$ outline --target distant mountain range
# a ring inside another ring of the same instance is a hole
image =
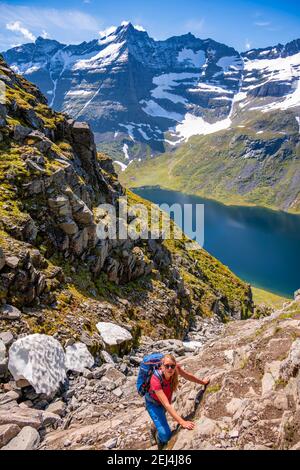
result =
[[[49,104],[57,110],[65,112],[78,120],[89,121],[95,133],[98,148],[111,156],[122,171],[122,181],[130,186],[152,184],[213,198],[229,203],[247,203],[263,205],[300,213],[300,39],[281,45],[239,53],[233,48],[210,39],[202,40],[190,34],[170,38],[164,41],[155,41],[144,31],[126,22],[117,28],[110,28],[98,39],[77,45],[66,45],[53,40],[38,38],[35,43],[25,44],[2,53],[14,71],[23,75],[38,86],[48,98]]]
[[[299,104],[300,88],[299,84],[300,68],[300,40],[264,49],[252,50],[241,54],[233,48],[210,39],[202,40],[190,34],[170,38],[164,41],[156,41],[130,23],[123,23],[119,28],[111,28],[98,39],[76,45],[66,45],[53,40],[38,38],[36,42],[15,47],[2,54],[14,71],[23,75],[38,86],[48,98],[49,104],[57,110],[65,112],[77,119],[88,121],[92,126],[98,143],[109,143],[121,152],[124,161],[164,151],[174,147],[196,134],[209,134],[232,126],[237,117],[253,110],[262,114],[270,110],[287,110]]]

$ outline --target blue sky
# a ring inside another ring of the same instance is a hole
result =
[[[209,37],[232,46],[241,51],[246,49],[274,45],[279,42],[284,43],[300,37],[300,1],[255,0],[255,1],[186,0],[179,2],[168,0],[82,0],[26,0],[8,0],[4,2],[0,1],[0,50],[4,50],[15,45],[32,41],[39,35],[56,39],[65,43],[77,43],[98,37],[100,31],[112,25],[118,26],[124,20],[143,26],[152,38],[161,39],[190,32],[201,38]]]

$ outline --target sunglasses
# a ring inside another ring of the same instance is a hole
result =
[[[167,369],[173,369],[174,370],[176,366],[175,364],[164,364],[164,367]]]

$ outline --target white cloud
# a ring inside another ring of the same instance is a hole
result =
[[[185,23],[185,24],[184,28],[186,32],[190,32],[196,34],[202,33],[204,24],[204,19],[202,18],[199,19],[191,20]]]
[[[6,29],[10,31],[16,32],[22,34],[24,38],[30,41],[35,41],[36,38],[28,29],[24,27],[20,21],[14,21],[16,22],[7,23],[6,25]]]
[[[139,31],[145,32],[146,31],[144,27],[138,24],[134,25],[134,28]]]
[[[48,32],[44,30],[43,29],[41,36],[45,39],[50,39],[50,36]]]
[[[96,37],[103,23],[99,18],[79,10],[73,9],[63,9],[43,7],[31,7],[20,5],[12,5],[0,2],[0,31],[5,29],[7,24],[19,24],[33,36],[39,36],[46,30],[49,36],[65,43],[79,43],[88,39],[89,34],[91,39]],[[5,37],[1,36],[1,49],[4,50],[9,47],[11,43],[16,42],[20,40],[20,31],[10,29],[10,34],[7,29]],[[23,32],[24,43],[30,36],[25,37]]]
[[[249,40],[247,39],[245,44],[245,48],[246,50],[250,50],[251,48],[251,44]]]

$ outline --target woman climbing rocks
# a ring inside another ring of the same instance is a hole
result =
[[[145,395],[146,408],[153,422],[151,429],[151,441],[156,440],[159,450],[168,443],[172,434],[166,416],[167,411],[183,428],[191,430],[194,428],[194,423],[183,419],[176,411],[172,405],[172,395],[178,386],[178,376],[181,375],[184,379],[206,386],[208,385],[209,379],[201,380],[192,374],[185,371],[180,366],[173,355],[168,354],[162,357],[161,366],[152,373],[149,384],[149,388]]]

